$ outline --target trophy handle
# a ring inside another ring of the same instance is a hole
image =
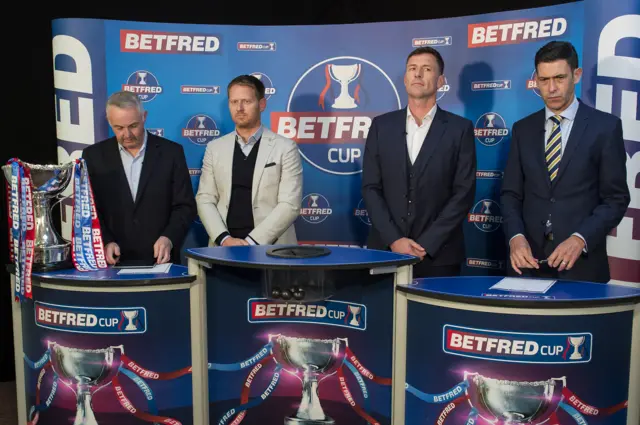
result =
[[[64,200],[68,198],[70,198],[70,196],[63,196],[60,194],[58,195],[57,195],[52,199],[56,199],[56,201],[51,204],[51,208],[53,209],[56,205],[60,203]]]

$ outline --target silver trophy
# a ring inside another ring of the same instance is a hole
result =
[[[302,398],[296,414],[285,418],[284,425],[321,425],[334,424],[335,420],[325,414],[322,408],[318,394],[319,383],[336,372],[343,362],[348,342],[346,338],[316,339],[289,337],[280,334],[269,336],[272,346],[272,352],[277,363],[286,371],[302,380]]]
[[[91,350],[65,347],[53,342],[48,342],[53,368],[60,380],[76,394],[77,402],[77,407],[74,425],[98,425],[92,407],[92,396],[101,389],[110,384],[120,365],[120,359],[115,359],[116,349],[120,350],[119,356],[125,353],[122,345],[108,348]]]
[[[41,165],[22,162],[23,166],[30,170],[32,183],[32,195],[35,230],[35,243],[32,270],[36,272],[68,268],[72,267],[70,256],[71,243],[63,239],[52,224],[51,211],[52,207],[51,200],[57,199],[56,204],[65,198],[59,196],[66,188],[71,180],[74,173],[74,162],[69,162],[62,165]],[[3,165],[3,169],[6,180],[11,184],[12,172],[12,165]]]
[[[465,380],[469,385],[466,391],[469,398],[469,402],[485,420],[497,424],[517,424],[540,425],[548,421],[553,413],[557,410],[559,403],[562,399],[562,390],[566,385],[566,378],[553,378],[543,381],[528,382],[524,381],[509,381],[485,377],[477,373],[465,373]]]

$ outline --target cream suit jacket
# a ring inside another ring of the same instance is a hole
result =
[[[252,184],[252,200],[254,228],[248,235],[261,245],[274,244],[297,244],[297,240],[294,223],[300,212],[302,197],[302,167],[300,155],[296,143],[269,130],[265,127],[259,145],[253,147],[258,149]],[[216,238],[227,230],[226,221],[232,189],[232,167],[237,133],[233,132],[209,142],[206,149],[196,199],[199,217],[209,236],[209,245],[214,247]]]

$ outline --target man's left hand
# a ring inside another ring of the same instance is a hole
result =
[[[559,245],[556,248],[548,259],[548,265],[554,268],[558,267],[558,271],[569,270],[572,268],[582,252],[585,246],[584,240],[574,235],[564,241]]]
[[[157,260],[156,259],[157,264],[162,264],[167,262],[170,260],[171,252],[171,242],[168,238],[164,236],[160,236],[153,246],[154,250],[154,256]]]

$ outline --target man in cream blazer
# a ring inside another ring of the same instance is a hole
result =
[[[230,82],[227,90],[231,115],[237,130],[209,143],[204,156],[202,170],[196,199],[199,217],[209,236],[209,246],[287,244],[298,244],[294,224],[300,212],[302,196],[302,167],[300,155],[295,142],[279,135],[262,126],[260,116],[266,107],[265,90],[263,83],[255,77],[248,75],[241,75]]]

